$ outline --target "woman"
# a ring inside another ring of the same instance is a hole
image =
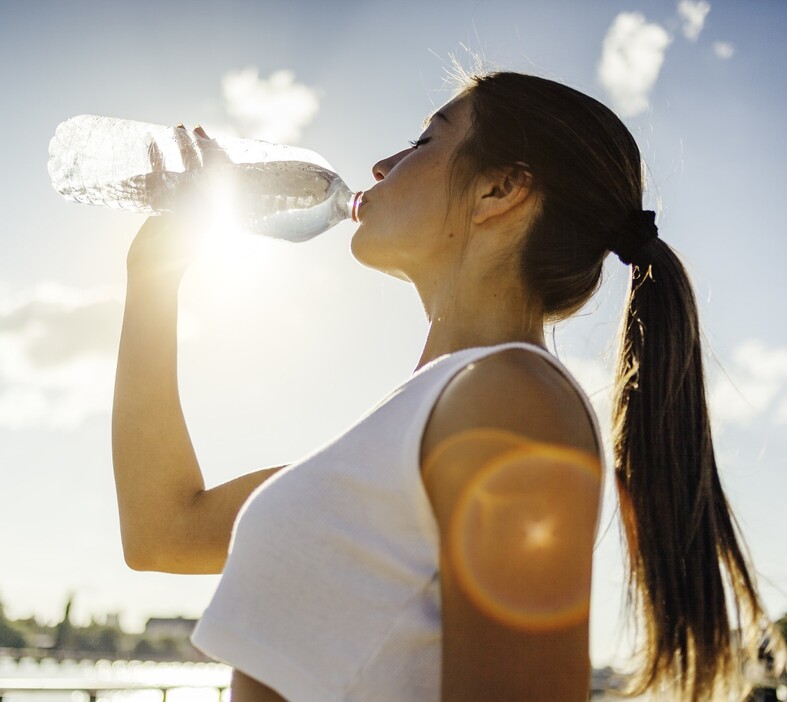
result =
[[[614,413],[615,474],[629,554],[630,593],[642,616],[645,660],[639,690],[672,684],[682,699],[704,700],[736,674],[738,659],[725,601],[725,577],[749,627],[764,615],[717,474],[706,407],[696,306],[684,268],[657,232],[653,212],[642,212],[641,158],[632,136],[610,111],[592,98],[552,81],[509,72],[477,77],[432,117],[417,142],[372,167],[377,184],[366,192],[351,250],[360,263],[413,282],[431,323],[416,374],[337,441],[292,467],[262,470],[206,491],[181,412],[176,379],[177,290],[189,260],[188,231],[165,219],[147,221],[132,245],[113,422],[114,459],[125,556],[132,569],[225,574],[194,636],[198,646],[234,666],[233,700],[252,700],[587,700],[589,688],[588,621],[592,555],[601,495],[601,437],[589,402],[570,375],[545,350],[543,326],[578,311],[597,289],[605,255],[613,250],[631,271]]]

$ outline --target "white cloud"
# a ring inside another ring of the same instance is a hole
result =
[[[601,358],[590,358],[571,355],[564,357],[559,353],[560,359],[576,378],[589,397],[592,403],[601,423],[608,425],[610,416],[614,385],[614,370],[609,362]]]
[[[113,322],[117,316],[118,302],[107,298],[99,291],[80,292],[45,283],[0,309],[0,336],[13,339],[21,343],[24,339],[25,357],[33,369],[40,370],[65,363],[78,356],[91,355],[102,355],[115,345],[115,326]]]
[[[295,144],[300,140],[303,128],[309,124],[319,110],[319,99],[314,89],[296,82],[294,73],[286,69],[272,73],[268,79],[260,78],[258,68],[248,68],[226,73],[222,79],[222,89],[226,111],[234,124],[234,131],[243,136],[278,143]]]
[[[575,377],[589,398],[598,419],[608,467],[613,465],[612,447],[610,442],[612,429],[611,416],[614,385],[614,370],[611,359],[597,357],[593,358],[569,355],[565,355],[558,353],[559,358]]]
[[[615,107],[623,117],[635,116],[649,108],[648,96],[658,77],[671,38],[665,29],[656,23],[648,23],[641,14],[624,12],[616,16],[603,41],[602,55],[598,68],[598,79],[612,99]]]
[[[110,407],[120,318],[120,303],[101,290],[80,292],[52,285],[41,286],[0,304],[0,426],[13,429],[34,426],[72,427],[94,414],[108,411]]]
[[[769,420],[775,423],[787,423],[787,348],[771,348],[758,340],[748,340],[734,350],[732,364],[716,377],[710,385],[710,400],[712,417],[715,423],[747,425],[756,420]]]
[[[715,41],[712,46],[714,53],[719,59],[726,60],[732,58],[735,52],[735,47],[732,43],[719,41]]]
[[[725,426],[734,425],[746,427],[756,422],[775,424],[787,424],[787,347],[772,347],[757,339],[750,339],[735,347],[730,361],[724,363],[721,368],[712,364],[708,364],[708,396],[711,414],[715,429],[721,429]],[[605,436],[611,431],[610,416],[613,393],[614,371],[610,358],[587,358],[559,353],[561,360],[574,375],[591,398]]]
[[[683,23],[682,28],[683,33],[686,38],[691,41],[696,41],[702,30],[707,16],[710,11],[711,7],[710,3],[705,0],[679,0],[677,7],[678,13]]]
[[[120,295],[107,289],[78,290],[50,283],[42,283],[29,290],[14,294],[0,290],[0,315],[0,428],[17,429],[32,427],[74,428],[93,415],[109,413],[111,409],[122,309]],[[199,323],[187,309],[182,309],[178,325],[178,337],[186,342],[199,334]]]
[[[774,420],[778,423],[787,424],[787,397],[785,397],[777,408],[774,414]]]

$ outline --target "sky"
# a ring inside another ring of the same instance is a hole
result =
[[[787,103],[787,2],[783,0],[597,0],[456,0],[380,2],[118,1],[0,1],[0,125],[4,166],[0,172],[0,598],[10,616],[56,621],[72,593],[76,622],[119,612],[126,627],[140,629],[148,616],[200,616],[218,578],[132,572],[122,560],[111,463],[110,412],[124,291],[126,251],[144,216],[64,202],[51,188],[46,168],[48,142],[59,122],[83,112],[167,124],[201,124],[212,134],[235,134],[303,146],[321,153],[354,190],[372,185],[371,165],[418,137],[423,118],[452,96],[448,77],[453,60],[470,69],[479,56],[487,68],[506,68],[560,80],[603,101],[619,113],[638,141],[649,171],[645,206],[658,210],[660,235],[680,253],[694,281],[705,337],[709,393],[721,478],[745,537],[768,613],[776,619],[787,611],[787,549],[783,514],[787,489],[787,360],[783,273],[787,252],[783,207],[787,183],[783,124]],[[221,240],[189,271],[181,292],[180,377],[184,410],[207,483],[212,486],[251,470],[291,462],[339,434],[411,374],[428,327],[412,287],[358,265],[348,250],[354,225],[344,222],[309,243],[291,244],[240,233]],[[607,427],[610,381],[627,270],[610,256],[600,292],[578,318],[547,329],[550,348],[580,379]],[[613,483],[608,480],[595,556],[591,624],[593,665],[626,664],[631,638],[621,611],[624,573]]]

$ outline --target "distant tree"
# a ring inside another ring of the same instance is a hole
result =
[[[95,624],[84,627],[73,627],[70,633],[69,646],[72,650],[113,655],[118,652],[121,634],[116,628]]]
[[[27,640],[23,633],[11,622],[6,617],[4,605],[0,599],[0,647],[13,648],[25,648],[27,645]]]
[[[156,651],[160,656],[164,656],[172,658],[179,658],[182,646],[182,641],[173,637],[168,636],[160,638],[156,641]]]
[[[100,629],[98,633],[97,642],[99,651],[110,653],[116,653],[120,650],[121,632],[117,629],[112,627],[106,626]]]
[[[143,660],[156,653],[155,646],[149,641],[143,638],[138,641],[134,647],[133,652],[134,656]]]
[[[54,649],[59,650],[66,649],[72,645],[73,629],[70,619],[70,613],[73,602],[73,596],[69,596],[61,622],[57,625],[55,638]]]
[[[27,647],[27,642],[25,636],[10,623],[3,619],[0,622],[0,647],[9,648],[15,648],[19,649]]]

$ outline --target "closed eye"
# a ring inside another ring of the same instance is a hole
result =
[[[432,137],[423,137],[419,139],[409,141],[410,145],[415,149],[429,142]]]

